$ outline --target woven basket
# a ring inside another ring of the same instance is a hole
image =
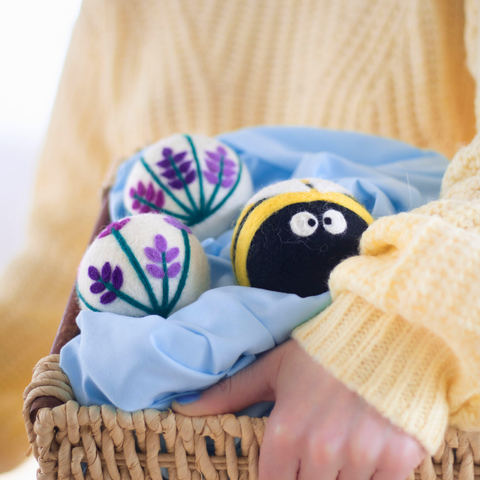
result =
[[[237,417],[231,414],[203,417],[187,417],[168,411],[162,412],[150,409],[130,413],[108,406],[81,407],[75,402],[68,378],[59,366],[59,355],[51,355],[41,360],[35,367],[32,382],[25,391],[24,417],[31,448],[39,464],[37,480],[101,480],[162,480],[160,467],[167,467],[170,480],[199,480],[203,477],[208,480],[256,480],[258,476],[258,458],[267,418]],[[480,434],[467,433],[451,428],[446,432],[445,442],[433,457],[426,457],[419,467],[407,478],[426,480],[480,480]],[[57,407],[40,409],[34,425],[30,422],[30,409],[34,400],[43,396],[53,396],[65,403]],[[206,437],[213,439],[215,455],[208,455]],[[240,438],[241,456],[236,455],[235,437]]]

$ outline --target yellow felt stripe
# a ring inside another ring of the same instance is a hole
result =
[[[242,211],[240,216],[237,222],[232,236],[231,249],[231,257],[234,274],[236,277],[236,266],[235,262],[236,254],[236,246],[240,238],[237,239],[238,232],[243,220],[248,213],[255,207],[255,204],[251,204]]]
[[[246,264],[248,254],[253,237],[264,221],[277,211],[289,205],[306,202],[322,201],[334,203],[345,207],[357,214],[369,225],[373,223],[373,219],[366,209],[353,199],[343,194],[336,192],[329,192],[321,193],[314,189],[307,192],[289,192],[277,195],[265,200],[255,208],[255,212],[251,212],[241,229],[234,252],[234,241],[241,221],[252,208],[247,209],[239,220],[233,238],[231,255],[235,274],[240,285],[245,286],[250,286]]]

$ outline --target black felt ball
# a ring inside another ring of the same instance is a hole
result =
[[[248,207],[247,211],[241,216],[233,237],[232,248],[232,261],[239,284],[276,291],[296,294],[302,297],[317,295],[328,290],[328,279],[332,270],[343,260],[358,253],[360,237],[368,227],[371,217],[365,209],[351,198],[338,193],[333,194],[336,201],[320,200],[312,200],[303,202],[298,201],[301,194],[295,193],[293,197],[294,201],[272,202],[272,206],[267,208],[264,202],[271,199],[265,198]],[[322,194],[316,196],[321,198]]]

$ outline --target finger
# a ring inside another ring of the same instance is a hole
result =
[[[382,417],[371,407],[366,405],[359,417],[355,426],[352,430],[349,436],[347,458],[345,464],[340,473],[338,480],[370,480],[375,473],[379,458],[382,452],[385,448],[386,442],[391,432],[390,423]]]
[[[298,480],[337,480],[339,473],[337,468],[332,465],[319,465],[313,469],[309,467],[304,467],[300,466],[300,469],[298,475]]]
[[[319,416],[315,424],[312,428],[307,450],[301,457],[301,465],[299,479],[303,480],[324,479],[337,479],[342,468],[346,461],[348,440],[352,429],[356,424],[358,416],[365,406],[359,403],[356,394],[344,387],[332,397],[330,409],[323,415]]]
[[[285,424],[280,422],[277,417],[274,410],[269,419],[260,451],[259,468],[259,480],[293,480],[297,478],[300,462],[295,450],[298,446],[292,438],[291,431]]]
[[[380,456],[376,473],[371,480],[405,480],[419,464],[426,454],[424,450],[417,441],[405,433],[393,428],[385,449]]]
[[[239,411],[253,404],[263,401],[272,401],[276,399],[274,392],[278,370],[283,354],[283,346],[274,349],[248,367],[231,377],[225,379],[203,392],[199,400],[187,405],[182,405],[177,401],[172,402],[172,409],[176,412],[189,416],[208,415]]]

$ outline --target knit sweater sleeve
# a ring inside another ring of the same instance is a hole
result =
[[[452,161],[444,178],[442,198],[413,211],[377,220],[365,233],[361,240],[360,255],[346,260],[333,271],[330,280],[330,287],[334,301],[329,309],[294,331],[294,337],[309,354],[396,425],[415,437],[433,454],[440,447],[447,424],[466,430],[480,430],[480,299],[480,141],[478,136],[470,145],[460,150]]]

